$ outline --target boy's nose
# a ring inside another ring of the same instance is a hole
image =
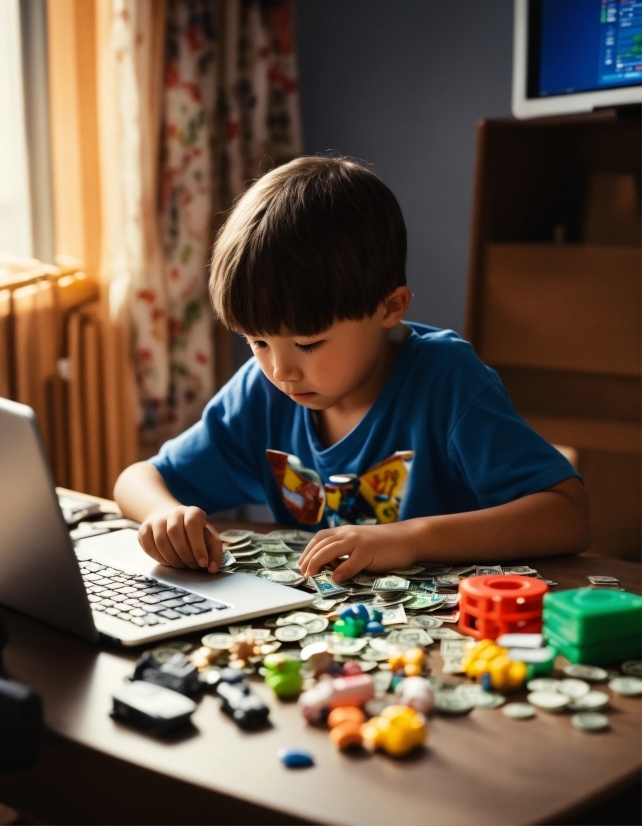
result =
[[[303,374],[301,370],[293,364],[280,360],[275,362],[273,368],[273,376],[276,381],[284,383],[301,380]]]

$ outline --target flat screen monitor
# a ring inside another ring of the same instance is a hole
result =
[[[522,118],[591,111],[598,108],[617,107],[642,103],[642,0],[515,0],[513,86],[512,110],[515,117]]]

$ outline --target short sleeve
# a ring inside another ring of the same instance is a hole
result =
[[[182,504],[200,507],[208,513],[231,509],[247,504],[262,504],[265,500],[258,466],[256,442],[265,420],[261,388],[257,386],[258,377],[249,370],[242,369],[207,405],[199,422],[177,437],[165,443],[158,454],[149,461],[161,474],[169,490]]]
[[[497,506],[545,489],[571,477],[581,478],[564,456],[530,427],[513,408],[505,388],[498,381],[477,396],[460,415],[448,439],[448,453],[463,482],[474,492],[481,508]]]

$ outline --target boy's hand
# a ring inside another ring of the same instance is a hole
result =
[[[206,513],[198,507],[177,506],[168,510],[152,512],[138,530],[138,540],[144,551],[158,563],[178,568],[203,569],[215,574],[219,569],[222,553],[222,543],[214,527],[209,524]]]
[[[410,543],[405,541],[405,531],[400,522],[386,525],[358,526],[348,525],[319,531],[306,548],[299,561],[300,570],[305,577],[316,576],[324,565],[331,564],[337,567],[332,576],[335,582],[341,582],[353,576],[363,569],[374,572],[385,572],[406,567],[412,564],[414,559]],[[339,559],[348,556],[344,561]]]

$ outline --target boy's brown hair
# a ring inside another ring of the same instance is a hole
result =
[[[359,319],[373,315],[380,303],[396,288],[405,284],[406,230],[399,203],[385,184],[372,172],[348,158],[301,157],[266,174],[238,200],[218,236],[213,253],[210,282],[211,297],[216,314],[228,328],[254,336],[288,333],[305,336],[318,334],[340,319]]]

